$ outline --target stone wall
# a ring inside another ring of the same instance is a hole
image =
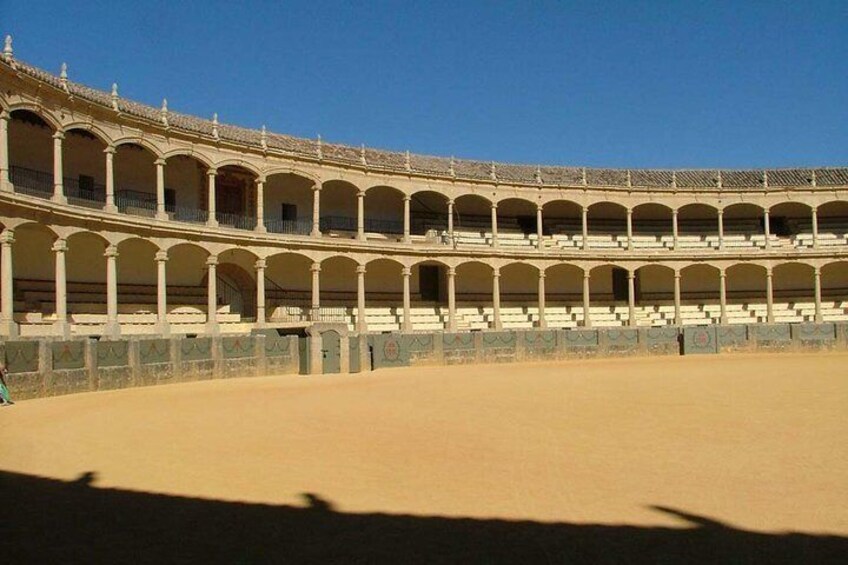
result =
[[[8,385],[14,399],[23,399],[102,390],[107,390],[218,378],[231,378],[267,375],[296,374],[300,370],[297,337],[270,334],[231,337],[153,339],[44,341],[26,340],[0,342],[0,352],[9,371]]]

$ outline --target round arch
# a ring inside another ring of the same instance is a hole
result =
[[[411,193],[410,210],[411,221],[410,230],[412,235],[426,235],[429,230],[446,231],[448,226],[448,196],[440,192],[428,189],[421,189]]]
[[[399,239],[403,235],[404,227],[404,205],[405,193],[398,188],[387,185],[374,185],[366,190],[364,200],[364,230],[370,234],[379,234]]]

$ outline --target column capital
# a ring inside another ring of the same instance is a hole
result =
[[[674,277],[676,280],[680,280],[682,277],[682,275],[680,271],[679,270],[675,270],[674,273]]]
[[[116,153],[117,149],[114,145],[107,145],[105,149],[102,151],[108,156],[112,156]]]
[[[723,209],[718,209],[717,211],[717,215],[720,217],[723,216]]]
[[[14,234],[14,230],[7,228],[0,233],[0,244],[7,245],[12,245],[15,241]]]
[[[212,254],[207,257],[206,261],[206,265],[209,266],[216,266],[218,263],[218,256],[213,254]]]
[[[453,207],[455,203],[455,200],[453,199],[449,199],[447,200],[447,204],[449,207]]]
[[[636,274],[635,270],[628,270],[628,279],[630,280],[634,280],[636,275]]]
[[[357,189],[357,197],[360,198],[364,198],[366,194],[366,190],[361,189]]]
[[[164,167],[166,164],[166,160],[163,158],[157,158],[154,162],[155,165],[158,166]]]
[[[62,238],[58,238],[52,245],[51,250],[58,253],[63,253],[68,251],[68,245],[66,240]]]
[[[6,109],[2,109],[1,111],[0,109],[0,121],[8,121],[10,118],[10,114]]]
[[[672,216],[674,217],[678,216],[678,212],[680,212],[676,209],[672,209]]]
[[[310,268],[311,272],[316,273],[320,273],[321,271],[321,266],[320,262],[315,261],[317,262],[313,262]]]
[[[411,201],[412,197],[409,195],[404,195],[403,197],[403,201],[406,202],[407,202]]]
[[[403,267],[402,270],[402,276],[406,277],[410,277],[412,274],[412,268],[410,267]]]
[[[447,273],[449,277],[454,277],[456,274],[456,268],[454,267],[448,267]]]
[[[539,269],[538,276],[539,279],[545,279],[546,277],[546,273],[544,269]]]
[[[266,268],[266,260],[264,259],[259,259],[255,262],[254,266],[255,270],[262,270]]]
[[[493,210],[497,210],[498,206],[498,203],[494,202],[491,205],[491,209]]]
[[[590,271],[584,271],[583,275],[583,279],[586,280],[590,279],[591,278],[591,274]]]
[[[356,269],[356,273],[359,275],[365,275],[366,273],[366,266],[362,265],[357,265]]]
[[[493,276],[494,278],[498,278],[501,276],[500,269],[499,267],[493,267]]]
[[[814,269],[814,277],[819,278],[821,275],[821,267],[819,266],[815,266]]]
[[[65,138],[65,135],[63,131],[55,131],[52,136],[54,140],[61,140]]]
[[[168,255],[167,251],[161,250],[156,252],[154,259],[157,263],[167,262],[169,258]]]
[[[206,176],[211,176],[213,177],[217,175],[217,168],[211,167],[209,169],[208,167],[206,174],[208,175]]]
[[[254,183],[257,185],[263,184],[267,182],[267,178],[263,175],[258,175],[255,180],[254,178]]]
[[[322,187],[321,184],[322,183],[316,183],[310,188],[315,192],[320,192]]]
[[[723,269],[719,269],[719,275],[720,279],[726,279],[726,271]]]
[[[119,255],[117,246],[113,245],[108,245],[110,246],[107,246],[104,252],[104,256],[108,258],[117,258]]]

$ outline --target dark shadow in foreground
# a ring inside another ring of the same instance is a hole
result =
[[[303,493],[308,508],[217,501],[93,487],[97,473],[84,473],[78,480],[67,482],[0,471],[0,563],[267,563],[300,562],[330,563],[347,562],[374,563],[645,563],[844,563],[848,553],[848,538],[795,533],[765,534],[736,529],[720,522],[669,508],[654,508],[689,521],[689,528],[644,527],[380,514],[354,514],[341,512],[318,494]]]

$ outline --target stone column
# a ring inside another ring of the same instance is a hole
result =
[[[500,276],[500,272],[499,268],[493,268],[493,323],[492,325],[493,329],[498,330],[502,329],[500,309],[500,286],[499,282]]]
[[[218,259],[217,255],[209,255],[206,262],[207,268],[207,333],[212,334],[218,334],[219,329],[217,310],[217,277],[216,268],[218,263]]]
[[[106,272],[107,284],[107,321],[105,329],[105,333],[111,337],[116,337],[120,335],[120,326],[118,320],[117,272],[117,263],[118,251],[117,247],[113,245],[109,245],[106,249],[104,254],[107,264]]]
[[[723,214],[723,210],[719,209],[717,212],[718,229],[719,239],[719,250],[724,250],[724,235]]]
[[[54,144],[54,190],[52,200],[59,203],[66,203],[67,199],[64,193],[63,182],[63,153],[62,142],[64,138],[64,132],[58,131],[53,134]]]
[[[815,249],[819,248],[818,233],[818,227],[817,208],[812,206],[811,213],[812,225],[813,247]]]
[[[448,307],[449,311],[448,330],[450,332],[455,332],[457,328],[456,311],[455,288],[455,279],[456,271],[454,267],[448,267]]]
[[[259,259],[255,262],[256,278],[256,301],[257,307],[256,322],[256,326],[261,328],[266,326],[266,308],[265,285],[265,273],[266,263],[265,259]]]
[[[538,299],[539,321],[538,327],[542,329],[547,328],[545,309],[546,307],[546,297],[545,282],[546,274],[544,270],[540,268],[538,275]]]
[[[590,271],[584,271],[583,282],[583,315],[584,317],[583,326],[587,328],[592,327],[590,307]]]
[[[105,180],[106,184],[105,189],[105,205],[104,210],[108,212],[117,212],[118,210],[115,200],[114,158],[116,153],[116,147],[109,145],[104,151],[106,162],[106,175]]]
[[[403,313],[402,330],[405,332],[410,332],[413,330],[411,318],[411,299],[410,284],[412,271],[410,267],[403,267],[402,271],[403,281]]]
[[[451,240],[453,240],[454,234],[453,216],[454,204],[454,200],[448,200],[448,235]]]
[[[14,320],[13,283],[14,279],[13,274],[13,268],[12,245],[15,242],[13,230],[5,229],[0,234],[0,249],[2,254],[0,257],[0,280],[2,283],[2,292],[0,295],[0,316],[2,316],[2,328],[0,328],[2,334],[7,337],[16,337],[18,333],[17,325]]]
[[[721,269],[719,274],[720,278],[720,318],[721,324],[728,324],[727,306],[726,295],[726,273],[724,269]]]
[[[583,206],[582,211],[582,250],[588,250],[590,246],[588,240],[588,207]]]
[[[13,187],[10,181],[9,174],[9,154],[8,131],[8,124],[10,117],[9,111],[3,110],[0,113],[0,191],[7,192],[13,191]]]
[[[167,316],[167,266],[168,256],[167,251],[160,251],[157,251],[154,258],[157,264],[157,332],[161,335],[170,335],[169,324]]]
[[[766,272],[766,288],[767,310],[767,323],[774,323],[773,302],[773,273],[771,267],[767,267]]]
[[[681,273],[679,270],[675,270],[674,275],[674,307],[675,325],[682,325],[681,306]]]
[[[814,289],[815,311],[815,323],[823,323],[821,292],[821,272],[820,267],[814,267]]]
[[[317,237],[321,236],[320,223],[320,195],[321,185],[317,184],[312,187],[313,193],[313,209],[312,228],[311,235]]]
[[[256,222],[255,231],[259,233],[266,233],[267,229],[264,222],[264,189],[265,179],[262,177],[258,177],[255,181],[257,194],[256,207]]]
[[[164,168],[166,164],[166,160],[160,158],[155,160],[156,170],[156,191],[157,205],[156,218],[160,220],[164,220],[168,219],[165,207],[165,191]]]
[[[216,212],[216,181],[217,169],[210,168],[207,172],[208,190],[208,198],[207,209],[208,213],[206,226],[210,227],[218,227],[218,224]]]
[[[365,191],[360,189],[357,193],[357,239],[364,242],[366,238],[364,225],[365,223],[365,213],[364,209]]]
[[[66,258],[66,253],[68,249],[67,240],[60,238],[53,243],[52,250],[55,254],[55,307],[56,321],[54,325],[55,334],[67,339],[70,335],[67,312]]]
[[[410,196],[404,196],[403,201],[404,208],[403,212],[404,216],[403,221],[403,243],[410,243],[410,232],[411,216],[410,212],[411,198]]]
[[[627,249],[632,251],[633,247],[633,243],[632,214],[632,209],[628,208],[626,212],[626,218],[627,240]]]
[[[537,248],[542,251],[544,247],[543,236],[543,206],[539,205],[536,212],[537,234]]]
[[[497,204],[492,204],[491,209],[491,224],[492,238],[492,242],[491,246],[494,248],[498,248],[498,238],[497,215]]]
[[[676,250],[679,248],[679,238],[678,215],[678,211],[673,209],[672,214],[672,222],[673,244],[673,249]]]
[[[311,309],[310,318],[313,323],[319,321],[320,299],[320,281],[321,263],[316,261],[311,266],[312,277],[311,300]]]
[[[366,267],[362,265],[358,265],[356,269],[357,277],[357,331],[360,333],[367,333],[365,283]]]
[[[765,245],[765,249],[771,249],[770,232],[770,219],[769,210],[765,208],[764,213],[764,227]]]
[[[635,272],[630,270],[628,272],[628,308],[629,318],[628,325],[632,327],[636,327],[635,308]]]

